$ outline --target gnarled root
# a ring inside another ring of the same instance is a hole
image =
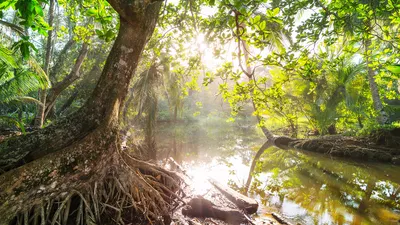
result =
[[[105,177],[101,180],[90,183],[84,189],[72,190],[58,194],[57,196],[50,196],[29,208],[19,212],[13,219],[10,224],[22,225],[29,224],[36,225],[49,224],[54,225],[85,224],[128,224],[134,222],[136,223],[169,224],[170,220],[169,216],[169,212],[176,198],[176,193],[180,188],[180,180],[178,176],[155,165],[147,163],[131,157],[127,154],[123,152],[122,157],[123,165],[119,168],[113,167]]]
[[[98,130],[85,137],[82,141],[78,142],[63,150],[46,156],[6,173],[0,175],[0,225],[12,224],[35,225],[58,225],[83,224],[87,225],[98,224],[127,224],[131,223],[140,224],[140,221],[153,224],[169,224],[169,212],[179,197],[181,179],[174,173],[166,170],[156,165],[145,162],[130,156],[127,152],[120,149],[116,132],[108,130]]]

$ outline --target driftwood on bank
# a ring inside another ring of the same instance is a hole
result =
[[[224,221],[225,222],[231,225],[248,223],[249,222],[245,215],[240,211],[236,209],[218,207],[212,202],[200,196],[191,199],[187,204],[182,210],[182,214],[186,216],[192,217],[207,218],[209,217]]]
[[[235,204],[238,208],[245,211],[246,213],[251,214],[256,213],[258,208],[258,202],[255,200],[244,195],[243,195],[236,191],[228,187],[223,185],[217,181],[213,179],[209,179],[209,182],[218,190],[229,200]]]

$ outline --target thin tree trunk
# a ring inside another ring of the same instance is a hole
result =
[[[96,61],[95,61],[94,65],[88,74],[84,76],[75,89],[73,93],[63,105],[60,109],[61,110],[57,110],[57,115],[61,115],[66,110],[70,107],[73,102],[78,96],[85,95],[85,92],[81,91],[84,90],[91,93],[92,91],[90,87],[88,90],[88,86],[90,83],[97,82],[99,75],[100,73],[101,75],[101,70],[100,65],[105,59],[101,57],[96,57]]]
[[[363,128],[364,127],[360,116],[358,116],[357,119],[358,123],[360,128]]]
[[[37,112],[36,116],[34,120],[34,127],[39,128],[43,126],[45,114],[46,98],[46,89],[43,89],[38,91],[38,95],[39,101],[43,104],[41,105],[37,104]],[[43,68],[44,72],[48,75],[49,73],[49,69],[51,57],[53,40],[53,29],[49,29],[48,34],[46,46],[46,52],[44,66]],[[54,14],[55,0],[50,0],[49,13],[48,23],[50,27],[53,27]]]
[[[78,79],[79,79],[81,74],[80,71],[82,65],[87,55],[89,48],[87,43],[83,43],[82,47],[76,60],[74,66],[69,74],[61,81],[55,84],[53,84],[53,86],[49,91],[47,95],[45,110],[44,115],[44,119],[46,119],[49,113],[53,108],[59,95],[67,88]]]
[[[257,117],[258,123],[262,126],[260,126],[267,140],[260,148],[257,152],[252,161],[249,171],[248,178],[246,182],[245,187],[246,192],[247,192],[250,186],[252,179],[252,175],[253,173],[258,160],[264,152],[264,151],[273,146],[274,146],[274,141],[275,137],[273,133],[263,125],[262,119],[258,114]],[[249,50],[246,42],[242,40],[241,39],[241,43],[243,47],[246,66],[246,73],[248,76],[249,81],[251,81],[254,75],[252,70],[249,64]],[[251,97],[252,106],[254,111],[257,111],[257,107],[255,104],[253,97]],[[241,57],[240,55],[237,57]]]
[[[241,40],[244,51],[244,54],[246,66],[246,73],[252,76],[247,78],[251,81],[254,75],[252,69],[249,64],[249,49],[246,42],[242,40]],[[263,119],[258,115],[257,114],[257,119],[264,134],[267,138],[268,139],[274,139],[274,134],[268,129],[263,125],[262,121]],[[253,97],[251,97],[251,100],[254,111],[257,111],[257,107],[255,104]],[[239,57],[241,57],[240,55]]]
[[[364,52],[365,56],[366,64],[368,68],[368,78],[370,90],[373,102],[373,105],[374,109],[378,114],[376,119],[378,123],[382,125],[386,123],[388,119],[388,116],[384,109],[380,96],[379,92],[379,88],[375,80],[375,77],[377,72],[372,68],[368,65],[371,63],[371,54],[368,52],[371,45],[371,39],[367,37],[368,38],[364,38],[363,42],[364,46]],[[369,31],[371,31],[371,23],[368,19],[366,26],[368,27]]]
[[[64,111],[71,106],[73,102],[77,97],[79,93],[79,90],[75,90],[73,93],[61,107],[57,112],[58,116],[59,115],[63,114]]]

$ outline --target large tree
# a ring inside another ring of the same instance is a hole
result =
[[[103,224],[123,221],[128,212],[142,211],[147,218],[162,220],[162,216],[167,214],[167,198],[177,186],[174,175],[160,168],[134,158],[121,150],[118,132],[118,123],[119,113],[128,91],[128,86],[137,66],[142,51],[156,24],[162,1],[152,0],[109,0],[108,2],[120,16],[119,32],[96,87],[86,104],[77,112],[39,131],[23,136],[15,137],[2,142],[0,146],[0,162],[2,173],[0,177],[0,224],[7,224],[15,217],[26,221],[32,218],[43,222],[47,219],[63,223],[74,217],[81,225],[91,221]],[[74,211],[70,209],[70,205],[78,205]],[[58,208],[54,210],[53,206],[58,204]]]

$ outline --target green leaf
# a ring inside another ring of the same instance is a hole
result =
[[[273,15],[273,16],[277,16],[279,14],[280,10],[279,8],[276,8],[272,11]]]
[[[260,24],[260,28],[261,30],[265,30],[266,26],[266,21],[262,21]]]
[[[12,54],[12,52],[8,49],[1,46],[0,47],[0,61],[1,61],[7,65],[13,68],[17,68],[18,66]]]
[[[89,16],[95,16],[99,13],[98,12],[96,9],[92,8],[88,10],[87,10],[86,14]]]
[[[101,37],[104,35],[103,31],[98,29],[95,30],[95,31],[98,36]]]
[[[386,69],[393,73],[398,74],[400,74],[400,65],[390,65],[386,67]]]

